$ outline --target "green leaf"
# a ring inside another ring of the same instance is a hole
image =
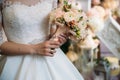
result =
[[[64,5],[67,5],[69,3],[65,0],[64,1]]]

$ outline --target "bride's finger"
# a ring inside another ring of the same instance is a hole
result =
[[[49,49],[49,51],[48,56],[49,56],[53,57],[55,52],[56,52],[55,49]]]
[[[54,56],[54,52],[53,54],[49,53],[45,53],[47,54],[43,54],[43,56],[48,56],[53,57]]]
[[[59,44],[58,40],[57,42],[58,38],[54,38],[48,42],[51,44]]]
[[[54,54],[56,51],[49,48],[45,49],[44,53],[40,55],[45,56],[52,56],[50,57],[54,56]]]
[[[50,53],[52,54],[56,52],[57,51],[53,48],[54,49],[50,49]]]
[[[56,50],[51,48],[47,48],[45,51],[46,54],[49,53],[53,54],[54,52],[55,54]]]
[[[62,37],[66,39],[68,38],[67,34],[59,34],[61,35],[58,37]]]
[[[51,45],[47,46],[47,48],[56,49],[54,48],[59,48],[60,43],[59,45]]]
[[[62,43],[66,42],[67,38],[65,35],[60,35],[59,37],[59,41]]]

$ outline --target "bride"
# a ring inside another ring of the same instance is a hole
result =
[[[58,37],[57,35],[58,40],[57,41],[49,39],[48,39],[50,28],[48,22],[48,15],[52,9],[56,6],[57,2],[57,0],[5,0],[2,4],[1,16],[0,33],[0,54],[2,55],[0,58],[0,80],[83,80],[82,76],[81,75],[73,65],[67,58],[64,53],[59,49],[60,45],[64,43],[66,40],[66,35],[61,33]]]

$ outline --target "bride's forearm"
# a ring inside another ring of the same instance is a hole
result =
[[[23,44],[14,43],[10,42],[7,42],[3,43],[0,47],[0,54],[7,55],[22,55],[33,54],[34,52],[34,50],[31,45]]]

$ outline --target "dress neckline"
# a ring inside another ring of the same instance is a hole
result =
[[[37,2],[37,3],[29,5],[19,1],[15,1],[13,2],[9,1],[3,2],[3,8],[15,5],[20,5],[24,6],[29,7],[29,8],[34,7],[42,3],[42,1],[43,1],[45,0],[41,0]]]

